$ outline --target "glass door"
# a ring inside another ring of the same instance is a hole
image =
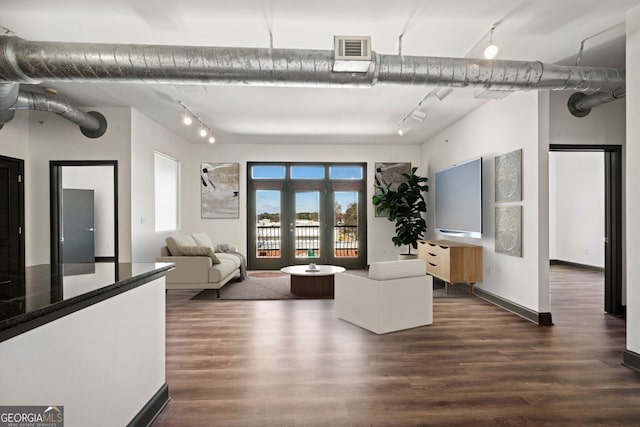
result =
[[[312,263],[338,265],[347,268],[366,268],[366,212],[365,205],[366,189],[364,177],[365,165],[345,166],[330,164],[250,164],[248,168],[248,269],[278,269],[288,265],[296,265]],[[352,172],[346,175],[342,168],[348,168]]]

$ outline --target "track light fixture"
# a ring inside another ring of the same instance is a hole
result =
[[[210,143],[214,143],[215,141],[211,128],[198,116],[181,101],[177,102],[183,107],[184,111],[182,115],[181,114],[183,124],[188,126],[193,123],[194,119],[198,121],[200,125],[199,127],[198,134],[203,138],[209,136],[208,141]]]
[[[202,122],[201,121],[200,126],[199,135],[204,138],[205,137],[206,137],[208,133],[206,129],[204,127]]]
[[[185,111],[184,115],[182,120],[184,124],[188,126],[192,124],[193,121],[190,115]]]
[[[496,24],[495,26],[494,24],[490,30],[489,37],[489,45],[485,48],[484,53],[484,57],[487,59],[492,59],[496,58],[497,54],[498,54],[499,50],[498,46],[493,43],[493,34],[496,28]]]

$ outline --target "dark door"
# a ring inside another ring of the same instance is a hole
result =
[[[22,180],[24,165],[22,160],[0,156],[0,318],[2,318],[22,312],[24,308],[22,300],[16,300],[24,295],[24,269],[25,265],[24,252],[24,240],[22,231],[24,227],[24,186]]]
[[[63,189],[62,209],[63,221],[63,263],[80,263],[95,262],[94,221],[94,190]]]

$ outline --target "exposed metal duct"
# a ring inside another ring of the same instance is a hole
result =
[[[79,109],[66,100],[57,98],[48,94],[24,91],[19,89],[19,83],[5,83],[0,85],[0,128],[13,119],[15,110],[35,110],[53,112],[74,123],[78,124],[82,133],[86,136],[92,138],[96,138],[101,136],[105,133],[107,126],[105,117],[101,114],[95,111],[85,112]]]
[[[568,108],[572,115],[579,117],[584,117],[589,114],[593,107],[625,97],[625,93],[620,94],[613,91],[609,92],[600,92],[589,95],[579,92],[575,93],[569,97],[567,104]]]
[[[248,48],[148,45],[42,42],[27,41],[16,37],[0,36],[0,79],[9,82],[26,83],[78,81],[131,83],[212,84],[244,84],[290,86],[371,86],[381,84],[468,87],[480,87],[505,90],[521,90],[542,89],[590,91],[623,94],[625,90],[625,74],[623,70],[593,67],[563,66],[538,62],[387,55],[371,53],[372,59],[366,72],[333,72],[334,51]]]

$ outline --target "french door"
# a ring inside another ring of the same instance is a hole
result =
[[[348,268],[364,268],[366,263],[366,176],[366,164],[248,163],[248,269],[278,269],[284,266],[309,263],[338,265]]]

